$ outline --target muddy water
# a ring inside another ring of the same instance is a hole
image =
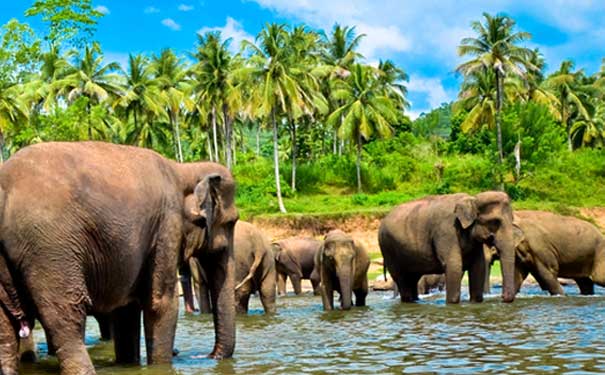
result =
[[[533,373],[582,374],[605,374],[605,289],[597,288],[597,296],[588,297],[578,296],[574,287],[565,287],[568,297],[548,297],[535,287],[525,288],[515,303],[507,305],[500,303],[498,296],[492,296],[483,304],[464,303],[458,306],[445,306],[443,294],[425,296],[419,304],[404,305],[390,298],[390,293],[371,293],[368,297],[368,307],[345,312],[338,311],[323,313],[319,297],[310,296],[279,298],[278,303],[278,316],[264,317],[257,299],[252,300],[251,315],[239,318],[235,359],[220,362],[194,357],[209,353],[213,343],[212,320],[206,316],[180,316],[176,346],[181,351],[171,367],[118,367],[112,365],[112,345],[99,343],[95,321],[90,321],[86,341],[99,374],[250,374],[349,373],[354,374],[403,373],[458,374],[522,374]],[[46,345],[39,344],[42,358],[39,364],[22,368],[23,375],[58,372],[57,360],[45,355]]]

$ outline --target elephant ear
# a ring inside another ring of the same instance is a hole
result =
[[[272,243],[271,244],[271,249],[274,256],[275,261],[279,261],[280,256],[282,249],[279,243],[275,242],[274,242]]]
[[[463,229],[469,228],[474,222],[477,218],[478,211],[475,198],[468,198],[456,204],[454,212]]]
[[[526,238],[525,234],[518,224],[517,223],[513,223],[513,237],[514,249],[518,248],[520,244],[526,240]]]
[[[218,194],[217,194],[222,178],[219,174],[210,174],[202,179],[196,186],[194,190],[194,195],[196,202],[195,207],[192,208],[188,214],[193,222],[208,229],[212,228],[213,223],[218,213]]]

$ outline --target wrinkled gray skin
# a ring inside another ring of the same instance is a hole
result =
[[[459,303],[462,274],[465,270],[469,270],[469,285],[471,301],[479,302],[483,301],[483,292],[485,273],[485,261],[482,248],[484,243],[495,246],[500,254],[503,278],[503,301],[511,303],[514,299],[514,252],[512,230],[512,211],[509,198],[504,192],[485,192],[477,195],[457,194],[427,197],[398,206],[382,220],[379,230],[379,243],[385,265],[397,284],[402,302],[412,302],[418,299],[417,283],[423,274],[446,273],[446,302],[451,303]]]
[[[594,293],[594,283],[605,287],[605,239],[598,229],[592,224],[574,217],[564,216],[548,212],[534,211],[515,211],[514,234],[517,258],[515,282],[517,292],[530,272],[543,289],[549,291],[552,295],[564,293],[557,277],[574,279],[578,285],[581,294],[589,295]]]
[[[370,263],[369,257],[365,249],[349,235],[339,230],[334,230],[326,234],[322,245],[316,256],[315,262],[320,279],[320,290],[324,310],[334,310],[334,290],[340,293],[341,308],[346,311],[352,307],[352,294],[355,293],[355,306],[365,306],[365,301],[368,291],[368,285],[367,274]]]
[[[260,230],[248,222],[238,221],[235,227],[234,240],[235,278],[236,282],[235,291],[235,307],[237,313],[246,314],[248,309],[250,294],[258,292],[266,314],[272,314],[276,312],[276,274],[274,258],[269,242]],[[200,305],[200,310],[203,314],[212,310],[212,303],[208,301],[206,290],[208,280],[206,272],[202,269],[196,271],[196,265],[191,265],[191,274],[196,296]],[[189,298],[192,293],[184,293],[185,298]],[[190,234],[187,238],[195,237]],[[193,300],[188,303],[193,304]]]
[[[443,291],[445,287],[445,274],[428,274],[422,276],[419,281],[417,286],[418,294],[429,294],[434,290]]]
[[[184,196],[194,196],[197,201],[195,212],[190,213],[196,224],[205,228],[207,249],[213,255],[214,285],[213,299],[218,301],[215,317],[216,344],[210,356],[217,358],[232,356],[235,339],[233,288],[232,229],[238,215],[234,205],[234,184],[230,174],[224,167],[211,163],[177,164],[150,150],[96,142],[38,144],[19,150],[0,170],[0,206],[2,219],[0,226],[1,253],[13,281],[0,280],[3,289],[15,287],[25,318],[16,310],[3,309],[0,318],[0,374],[13,374],[17,372],[16,332],[20,322],[39,319],[51,344],[56,350],[62,374],[93,374],[94,369],[83,342],[86,314],[111,314],[117,363],[140,363],[140,320],[143,313],[148,363],[167,363],[171,362],[177,315],[176,275],[181,249]],[[8,292],[8,299],[0,297],[3,306],[15,306],[15,300]]]
[[[312,238],[307,238],[295,237],[272,242],[272,248],[274,253],[277,273],[277,281],[278,295],[286,295],[286,281],[288,276],[290,278],[295,294],[299,295],[302,293],[301,280],[306,279],[310,279],[313,286],[314,295],[319,295],[319,277],[311,278],[314,268],[315,255],[320,249],[322,242]]]

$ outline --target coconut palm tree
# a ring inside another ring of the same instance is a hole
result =
[[[398,108],[402,111],[410,107],[410,103],[406,100],[407,93],[407,89],[404,83],[408,81],[409,77],[404,70],[399,67],[391,60],[380,60],[377,70],[378,74],[378,81],[385,91],[385,95],[392,99],[397,104]]]
[[[20,93],[23,89],[20,85],[0,82],[0,161],[4,162],[4,154],[5,134],[10,128],[18,125],[26,120],[28,116],[27,106]]]
[[[340,137],[344,139],[350,139],[356,144],[357,154],[356,166],[357,176],[357,191],[362,192],[361,169],[361,158],[362,144],[364,140],[369,140],[371,136],[377,133],[381,137],[388,137],[392,135],[392,126],[397,120],[398,111],[395,102],[386,95],[374,70],[370,67],[356,64],[353,68],[350,76],[345,80],[339,81],[333,94],[336,99],[341,101],[343,105],[330,114],[327,120],[328,126],[335,126],[340,123],[339,132]]]
[[[574,122],[570,130],[572,142],[578,147],[582,146],[603,147],[605,146],[605,104],[599,101],[593,112],[589,119],[581,119]]]
[[[65,94],[67,101],[71,103],[81,97],[87,98],[87,131],[89,140],[93,139],[93,128],[90,114],[92,107],[101,103],[107,100],[111,97],[117,97],[122,93],[123,89],[119,83],[119,77],[113,73],[120,69],[119,63],[113,62],[104,65],[104,60],[100,46],[96,43],[91,46],[86,46],[84,50],[83,55],[77,58],[75,65],[69,68],[72,72],[64,78],[56,82],[60,92]]]
[[[180,120],[184,112],[194,108],[194,103],[189,94],[190,90],[190,84],[187,78],[187,71],[182,60],[174,54],[172,50],[168,49],[163,49],[159,55],[154,55],[152,59],[152,65],[154,69],[161,101],[168,118],[169,123],[172,129],[175,148],[175,154],[177,161],[182,162],[183,156],[180,132]]]
[[[573,149],[572,134],[573,121],[590,121],[590,116],[587,109],[589,96],[589,88],[581,84],[581,80],[584,75],[583,70],[573,72],[574,65],[572,61],[567,60],[562,62],[559,70],[550,75],[544,82],[544,88],[557,98],[557,108],[558,112],[557,117],[566,130],[568,139],[568,147],[570,151]]]
[[[282,213],[286,212],[281,193],[281,189],[279,169],[278,118],[282,116],[297,117],[302,112],[301,108],[304,104],[304,90],[297,78],[296,71],[293,71],[292,60],[289,55],[290,51],[288,47],[289,35],[285,25],[272,23],[266,25],[256,38],[257,45],[244,41],[244,46],[250,50],[252,54],[249,61],[252,69],[248,73],[256,79],[257,85],[255,92],[258,99],[258,114],[271,124],[273,133],[274,165],[276,188],[279,208]]]
[[[322,89],[327,98],[334,98],[331,94],[333,82],[338,78],[343,79],[350,75],[351,68],[359,58],[364,57],[356,51],[366,34],[356,34],[355,27],[343,26],[335,24],[329,35],[322,31],[322,45],[321,56],[324,64],[331,68],[331,79],[324,81]],[[342,143],[339,148],[337,145],[337,128],[335,126],[333,140],[333,153],[342,152]],[[343,103],[330,102],[330,113],[343,104]]]
[[[495,16],[483,13],[484,23],[477,21],[471,22],[471,27],[478,36],[471,38],[464,38],[458,48],[458,54],[463,57],[468,56],[472,58],[458,66],[456,70],[466,76],[470,75],[479,70],[488,69],[493,71],[496,89],[495,108],[495,122],[497,134],[498,152],[498,163],[503,164],[503,152],[501,122],[501,113],[504,100],[504,79],[508,76],[524,77],[527,71],[536,69],[531,63],[532,52],[530,49],[518,46],[518,43],[531,38],[531,34],[524,32],[514,32],[515,21],[508,16],[499,14]]]
[[[121,70],[125,83],[125,90],[122,96],[115,101],[114,106],[118,105],[124,108],[125,122],[132,116],[133,122],[134,133],[139,135],[142,128],[140,121],[150,123],[158,116],[164,114],[164,109],[160,100],[160,93],[157,80],[153,76],[154,72],[148,58],[140,54],[134,55],[130,54],[128,64],[127,70]]]
[[[225,135],[225,151],[227,168],[231,169],[233,163],[232,130],[233,119],[241,104],[241,93],[239,83],[234,79],[233,72],[238,61],[229,53],[229,45],[232,39],[222,40],[220,32],[209,32],[203,35],[198,35],[198,46],[197,51],[194,55],[198,62],[191,71],[194,78],[194,90],[197,94],[196,101],[208,101],[211,108],[211,114],[215,159],[218,160],[218,148],[216,122],[218,116],[217,112],[221,110]]]

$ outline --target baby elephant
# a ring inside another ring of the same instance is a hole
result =
[[[369,256],[364,248],[350,236],[339,230],[333,230],[325,236],[323,244],[315,258],[315,266],[320,278],[320,288],[324,310],[330,310],[334,309],[333,295],[334,289],[340,293],[341,309],[346,310],[351,309],[352,293],[355,293],[355,306],[365,306],[365,301],[368,291],[368,285],[367,274],[370,263]]]
[[[313,286],[314,294],[319,295],[318,281],[311,277],[314,266],[314,262],[315,256],[321,246],[322,242],[311,238],[287,238],[287,239],[276,241],[272,243],[272,247],[275,257],[277,276],[277,283],[278,295],[285,295],[286,291],[286,278],[290,278],[295,294],[299,295],[302,293],[301,282],[302,279],[310,279]]]
[[[605,239],[598,229],[590,223],[573,217],[559,215],[547,212],[535,211],[514,211],[514,238],[516,253],[516,274],[515,279],[517,293],[528,272],[532,274],[543,290],[547,290],[552,294],[564,294],[557,277],[574,279],[578,285],[582,294],[594,294],[594,283],[605,287]]]
[[[428,294],[434,290],[443,291],[445,287],[445,274],[426,274],[421,277],[418,283],[417,290],[418,288],[418,294]]]

